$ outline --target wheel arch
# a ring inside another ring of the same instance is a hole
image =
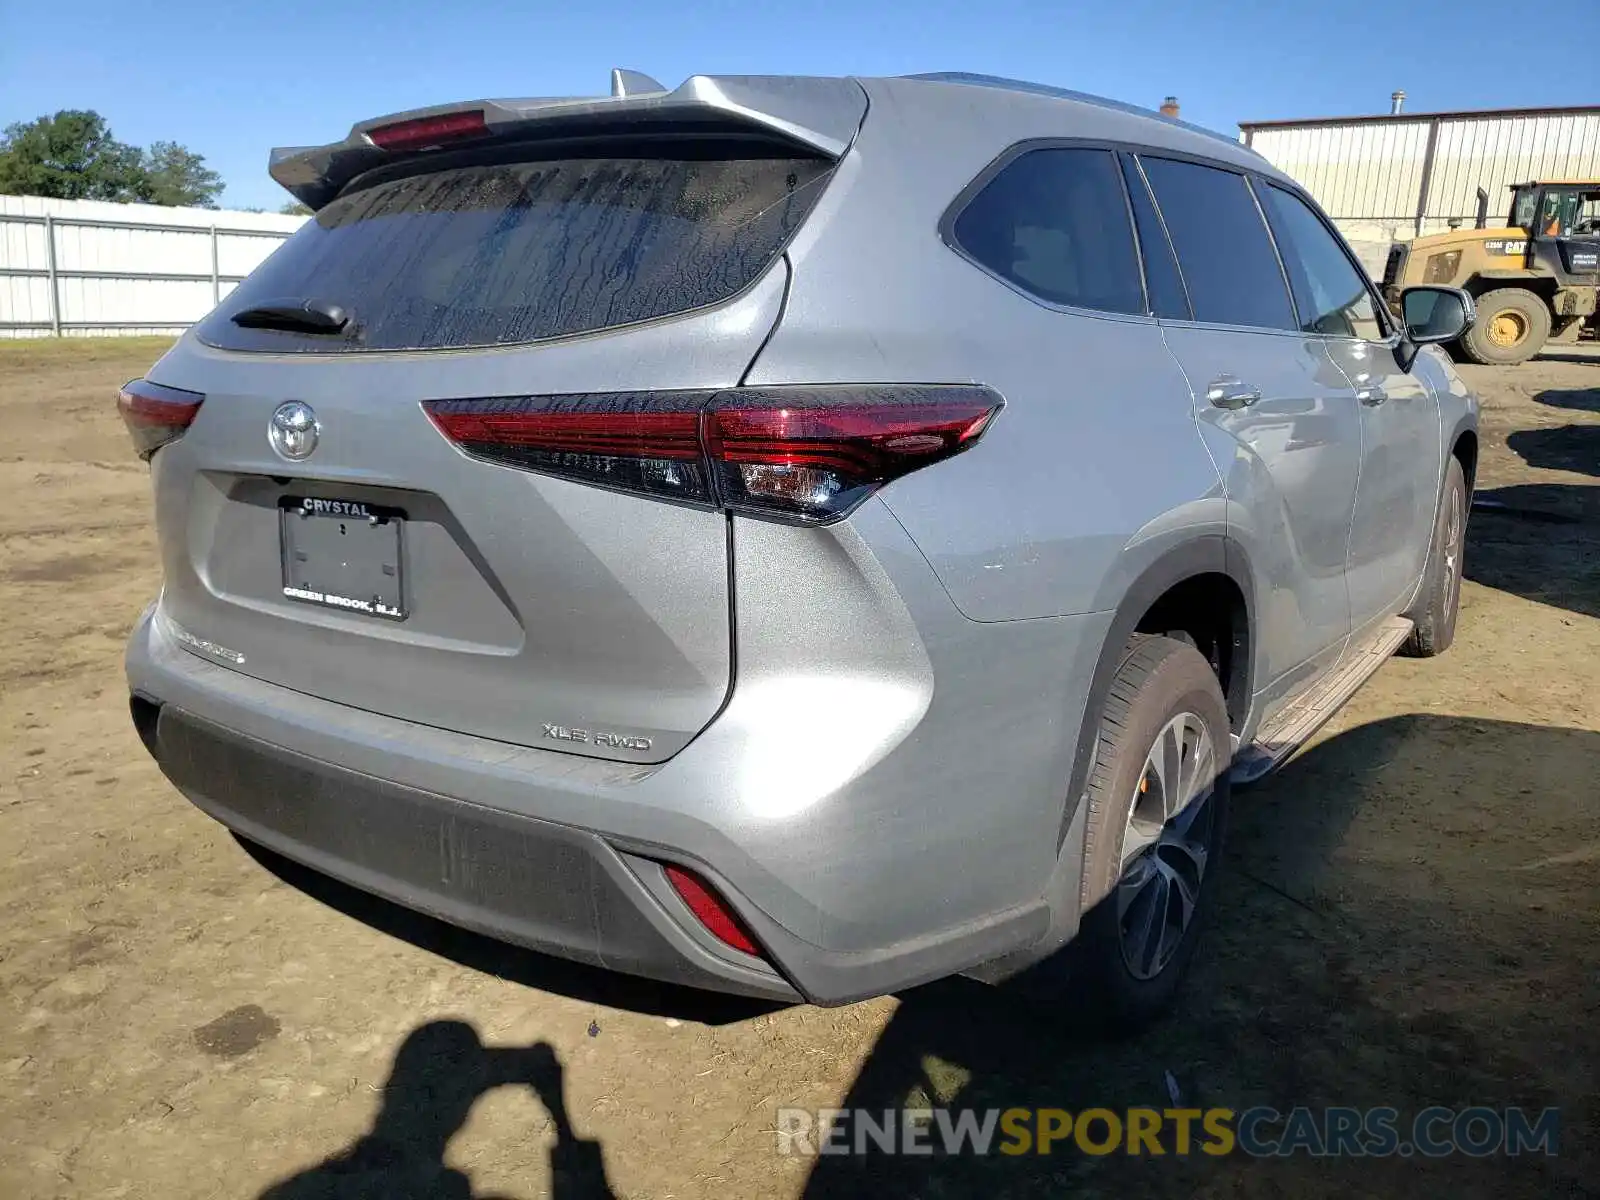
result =
[[[1477,272],[1464,283],[1463,288],[1476,299],[1492,291],[1518,289],[1526,291],[1542,300],[1549,306],[1557,288],[1557,281],[1551,276],[1525,271],[1491,271]]]
[[[1460,462],[1464,473],[1469,501],[1473,491],[1479,452],[1479,440],[1477,430],[1469,416],[1463,416],[1449,437],[1449,454]]]
[[[1185,588],[1229,588],[1238,603],[1230,618],[1229,668],[1224,689],[1231,726],[1238,733],[1247,717],[1252,694],[1257,604],[1248,554],[1236,540],[1222,534],[1206,534],[1170,547],[1143,568],[1112,606],[1114,613],[1096,660],[1077,738],[1057,844],[1064,841],[1083,796],[1092,763],[1097,728],[1107,695],[1134,633],[1157,631],[1145,627],[1147,618],[1160,613],[1165,599],[1183,597]]]

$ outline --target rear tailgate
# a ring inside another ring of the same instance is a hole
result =
[[[624,160],[605,147],[532,162],[451,160],[453,177],[417,172],[330,204],[151,372],[153,381],[206,395],[192,428],[153,459],[166,580],[161,611],[191,651],[264,680],[366,710],[503,741],[636,762],[662,762],[715,717],[732,683],[728,519],[708,507],[666,502],[470,459],[441,435],[421,408],[424,400],[734,387],[779,317],[787,278],[781,248],[826,182],[828,163],[802,154],[714,141],[662,151],[633,149]],[[354,313],[353,332],[337,338],[234,325],[231,313],[283,294],[326,297]],[[268,439],[274,412],[289,401],[310,406],[319,428],[314,451],[289,461]]]

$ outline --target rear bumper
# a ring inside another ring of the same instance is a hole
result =
[[[154,716],[153,750],[166,776],[197,806],[242,836],[352,885],[454,924],[561,957],[675,983],[789,1001],[801,997],[782,977],[757,960],[739,963],[698,943],[646,880],[661,873],[655,863],[620,852],[593,833],[503,812],[387,781],[248,738],[168,704]]]
[[[1061,815],[999,780],[988,812],[967,803],[968,785],[946,783],[947,795],[929,791],[931,777],[954,769],[921,753],[922,722],[902,747],[874,750],[862,774],[819,777],[819,792],[803,806],[769,780],[807,781],[806,763],[773,751],[766,713],[734,704],[702,739],[664,765],[621,763],[510,745],[414,724],[311,697],[221,666],[178,644],[157,606],[135,628],[126,657],[130,686],[146,707],[146,740],[167,777],[197,806],[248,839],[372,893],[516,944],[622,971],[732,993],[834,1005],[897,990],[1028,951],[1048,934],[1052,913],[1042,893],[1056,856],[1040,831],[993,811],[1014,796],[1052,832]],[[709,880],[754,933],[766,962],[726,947],[704,929],[666,881],[661,862],[681,862]],[[993,854],[973,859],[966,825],[987,828]],[[1042,623],[1026,622],[1008,636],[1040,636]],[[922,830],[915,842],[895,833],[898,821]],[[1040,860],[1031,873],[1024,850]]]

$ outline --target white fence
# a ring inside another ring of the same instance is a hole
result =
[[[0,195],[0,338],[70,335],[89,336],[177,333],[199,319],[304,222],[305,217]]]

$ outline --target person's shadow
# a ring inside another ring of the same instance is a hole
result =
[[[560,1200],[606,1200],[616,1195],[608,1182],[598,1142],[577,1138],[566,1109],[562,1068],[553,1048],[542,1042],[523,1048],[498,1049],[483,1047],[475,1029],[464,1021],[440,1020],[421,1025],[408,1036],[397,1052],[373,1128],[344,1151],[265,1190],[260,1200],[330,1200],[334,1198],[472,1200],[474,1194],[468,1176],[444,1164],[447,1144],[464,1123],[475,1101],[486,1092],[504,1086],[530,1087],[552,1117],[558,1140],[550,1152],[551,1196]]]

